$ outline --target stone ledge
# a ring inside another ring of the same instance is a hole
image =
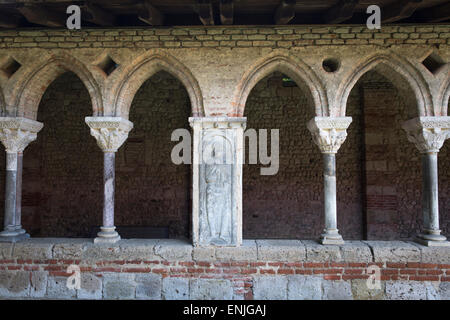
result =
[[[450,247],[427,247],[410,241],[348,241],[343,245],[336,246],[322,245],[312,240],[244,240],[242,247],[193,247],[189,240],[165,239],[137,239],[121,240],[114,244],[93,244],[92,239],[44,238],[33,238],[16,244],[10,243],[0,243],[0,259],[32,259],[36,260],[51,259],[112,260],[205,261],[276,261],[291,262],[295,261],[310,262],[412,262],[450,264]]]

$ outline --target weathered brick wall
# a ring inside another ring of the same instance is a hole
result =
[[[231,26],[223,27],[177,27],[152,29],[146,28],[134,28],[119,30],[106,30],[84,29],[79,31],[59,30],[13,31],[1,31],[0,48],[98,48],[173,48],[182,47],[186,48],[209,47],[261,47],[286,48],[309,45],[319,46],[348,44],[349,45],[359,45],[372,44],[379,45],[414,44],[428,44],[432,45],[449,44],[449,27],[445,25],[426,25],[420,26],[407,25],[403,26],[385,26],[380,30],[370,30],[364,26],[298,26],[254,27]]]
[[[334,299],[450,299],[450,252],[448,247],[432,248],[401,241],[371,241],[367,242],[353,241],[341,246],[323,246],[313,241],[285,240],[246,240],[241,248],[192,247],[189,243],[176,240],[123,240],[111,246],[97,246],[85,240],[53,239],[34,239],[15,244],[0,243],[0,298],[65,299],[216,299],[227,300],[278,299],[307,300]],[[74,271],[67,270],[70,265],[79,267],[80,289],[67,288],[69,276],[74,279]],[[379,267],[380,288],[367,287],[367,280],[375,267]]]

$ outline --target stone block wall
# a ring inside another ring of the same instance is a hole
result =
[[[99,246],[86,239],[48,239],[30,240],[15,244],[0,243],[0,298],[63,299],[191,299],[196,300],[213,299],[236,300],[269,299],[288,300],[343,300],[356,299],[423,300],[450,299],[450,252],[448,247],[431,248],[403,241],[352,241],[342,246],[324,246],[309,240],[246,240],[241,248],[192,247],[188,242],[176,240],[123,240],[111,246]],[[372,273],[371,268],[379,268],[379,287],[367,287],[367,281]],[[76,275],[67,267],[79,268],[80,288],[68,287]]]

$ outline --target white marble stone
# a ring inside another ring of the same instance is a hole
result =
[[[206,246],[210,245],[221,246],[240,246],[242,242],[242,173],[243,151],[243,140],[246,118],[234,118],[230,117],[212,118],[188,118],[194,131],[193,162],[193,242],[195,246]]]

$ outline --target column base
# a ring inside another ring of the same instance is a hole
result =
[[[435,234],[421,234],[417,236],[414,240],[416,242],[425,246],[434,247],[450,246],[450,242],[448,241],[447,241],[446,237],[437,233],[433,233]]]
[[[15,231],[4,231],[0,232],[0,242],[10,242],[14,243],[22,241],[30,238],[30,235],[26,233],[18,233],[16,229]]]
[[[120,240],[121,238],[119,234],[115,231],[115,227],[100,227],[101,231],[99,232],[98,233],[96,238],[94,238],[94,243],[114,243]]]
[[[345,242],[340,234],[339,234],[337,229],[333,229],[335,230],[325,230],[325,233],[322,234],[320,238],[319,242],[324,245],[341,245],[345,244]]]

